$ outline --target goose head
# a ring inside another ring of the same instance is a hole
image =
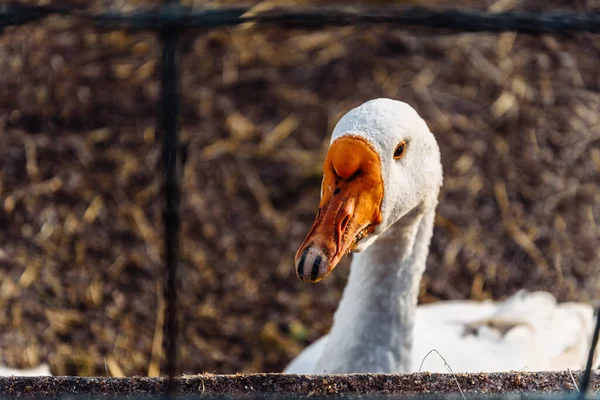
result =
[[[406,217],[418,215],[430,207],[435,207],[442,180],[442,171],[439,148],[433,135],[424,121],[413,108],[404,102],[388,99],[376,99],[367,102],[345,114],[335,126],[325,161],[319,208],[313,225],[295,256],[295,262],[298,276],[305,282],[317,282],[328,276],[343,257],[350,252],[361,252],[386,235],[390,228]]]

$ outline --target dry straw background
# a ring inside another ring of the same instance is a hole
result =
[[[181,369],[185,373],[280,371],[302,348],[328,330],[348,272],[348,259],[324,285],[307,285],[296,280],[291,259],[316,213],[322,164],[331,129],[342,114],[365,100],[383,96],[406,100],[422,114],[439,140],[446,179],[420,300],[501,298],[521,288],[550,290],[561,300],[596,301],[599,293],[600,173],[600,41],[597,36],[533,37],[511,34],[452,34],[385,27],[344,28],[310,31],[245,26],[185,36],[182,63],[182,139],[188,151],[183,174],[183,244],[181,262]],[[22,368],[47,360],[55,374],[110,375],[156,375],[160,369],[163,314],[159,279],[161,275],[160,181],[157,177],[160,135],[155,131],[159,90],[157,56],[161,53],[155,36],[145,33],[109,32],[54,16],[39,23],[6,30],[0,37],[0,329],[0,363]],[[494,10],[536,8],[588,11],[600,6],[600,1],[414,1],[393,4],[478,7]],[[125,0],[65,1],[43,2],[101,9],[129,10],[152,2]],[[232,5],[238,1],[183,1],[196,7]],[[311,3],[306,1],[261,2],[260,8]]]

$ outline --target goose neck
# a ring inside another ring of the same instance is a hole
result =
[[[334,322],[321,358],[317,365],[317,373],[357,373],[362,372],[383,373],[406,372],[410,370],[412,335],[417,304],[419,284],[424,271],[434,224],[435,205],[420,214],[405,217],[392,226],[376,242],[363,252],[355,254],[351,266],[350,276],[339,306],[334,317]]]

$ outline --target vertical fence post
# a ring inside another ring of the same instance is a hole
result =
[[[166,373],[168,378],[166,388],[169,394],[175,391],[175,378],[177,374],[178,323],[177,306],[177,275],[179,251],[179,235],[180,223],[179,210],[180,196],[178,155],[179,141],[178,137],[179,89],[178,58],[178,27],[174,24],[170,23],[163,26],[161,33],[162,45],[161,94],[161,106],[162,153],[164,178],[164,197],[163,219],[164,239],[164,260],[165,264],[163,293],[165,304]],[[178,5],[178,0],[165,0],[165,7]]]
[[[596,352],[596,348],[598,344],[600,333],[600,306],[597,311],[596,319],[596,323],[592,337],[591,345],[585,370],[582,378],[580,382],[580,394],[579,399],[583,400],[589,388],[592,378],[594,357]]]

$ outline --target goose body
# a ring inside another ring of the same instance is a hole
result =
[[[417,306],[418,290],[429,249],[442,174],[439,149],[432,133],[414,109],[404,102],[376,98],[346,113],[335,127],[325,163],[320,205],[315,222],[296,255],[297,275],[305,282],[317,282],[327,277],[346,253],[354,252],[349,279],[329,333],[309,346],[287,366],[285,373],[313,374],[322,373],[350,373],[449,372],[441,356],[455,372],[487,372],[580,369],[585,366],[594,325],[594,313],[591,306],[579,303],[558,303],[550,293],[521,291],[501,302],[450,301]]]
[[[17,377],[36,376],[52,376],[49,366],[46,364],[41,364],[35,368],[25,369],[16,369],[7,367],[0,365],[0,376],[9,376],[7,377],[13,376]]]
[[[414,342],[409,372],[420,372],[445,373],[450,371],[444,364],[445,359],[453,372],[494,372],[584,369],[590,345],[590,333],[593,328],[593,309],[586,304],[570,303],[559,304],[550,293],[521,291],[502,302],[484,301],[446,301],[423,305],[417,308],[414,330]],[[327,373],[316,369],[316,364],[322,353],[328,338],[327,334],[311,344],[287,366],[285,373],[306,374]]]

